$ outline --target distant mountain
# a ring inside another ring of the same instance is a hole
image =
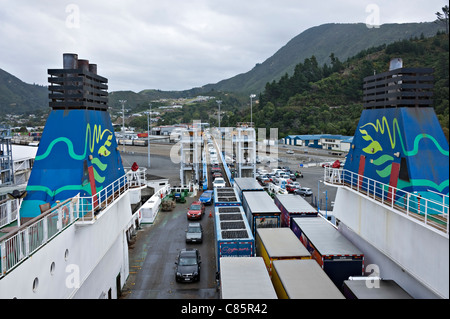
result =
[[[16,77],[1,69],[0,70],[0,114],[11,113],[32,113],[34,110],[41,109],[48,106],[48,90],[46,86],[27,84]]]
[[[252,93],[257,94],[264,91],[266,84],[278,80],[287,73],[291,75],[296,65],[300,63],[314,55],[319,64],[330,63],[329,55],[333,53],[341,62],[365,49],[400,40],[423,36],[428,37],[434,36],[442,27],[432,22],[428,23],[385,24],[378,28],[368,29],[365,24],[326,24],[311,28],[301,33],[290,41],[272,56],[262,63],[257,65],[250,71],[219,82],[190,90],[178,91],[145,90],[141,92],[122,91],[110,92],[109,99],[109,107],[120,108],[119,100],[127,99],[127,107],[134,108],[137,104],[146,105],[152,100],[163,98],[194,97],[198,95],[208,95],[212,91],[232,92],[240,95]],[[0,69],[0,114],[9,113],[31,113],[35,110],[48,107],[48,94],[47,87],[25,83],[14,76]]]
[[[423,36],[428,37],[434,36],[442,27],[433,22],[427,23],[385,24],[377,28],[367,28],[365,24],[326,24],[311,28],[296,36],[272,56],[262,63],[257,65],[250,71],[219,82],[215,84],[208,84],[203,87],[204,91],[216,90],[248,94],[253,93],[257,94],[263,91],[267,82],[278,80],[287,73],[292,74],[295,66],[314,55],[320,65],[331,63],[329,57],[332,52],[341,62],[368,48],[390,43],[400,40]]]

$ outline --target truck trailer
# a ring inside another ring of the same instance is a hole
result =
[[[294,233],[308,250],[313,257],[339,289],[341,289],[344,281],[351,276],[362,276],[364,273],[364,254],[338,231],[331,223],[319,215],[318,217],[304,218],[293,218],[292,228]]]
[[[343,295],[321,268],[316,261],[311,259],[309,260],[275,260],[273,263],[273,269],[272,282],[279,299],[346,299]]]
[[[242,204],[248,220],[253,235],[255,237],[257,228],[276,228],[280,227],[280,217],[281,213],[277,206],[274,203],[273,199],[265,191],[261,192],[244,192],[243,197]]]
[[[264,191],[264,188],[259,184],[255,178],[235,178],[234,181],[234,188],[236,189],[241,200],[242,201],[244,191],[245,192],[251,191],[249,192],[257,191]]]
[[[298,239],[290,228],[258,228],[255,241],[256,256],[262,257],[267,268],[270,278],[272,275],[273,261],[278,260],[301,259],[311,259],[311,255]]]
[[[220,257],[254,257],[255,247],[254,238],[251,232],[249,225],[242,207],[240,206],[220,206],[215,208],[215,221],[214,225],[215,233],[215,242],[216,262],[217,270],[220,271]]]
[[[246,257],[238,258],[222,257],[220,260],[221,267],[220,276],[220,293],[221,299],[277,299],[277,295],[270,279],[263,261],[261,257]]]
[[[343,292],[344,296],[348,299],[414,299],[408,293],[393,280],[379,279],[381,278],[375,278],[368,276],[370,277],[362,277],[350,278],[350,280],[345,280],[343,286]]]
[[[224,187],[222,188],[214,188],[214,206],[218,207],[219,206],[240,206],[242,205],[241,200],[237,192],[234,188],[230,187]]]
[[[275,194],[274,202],[281,212],[281,227],[291,227],[292,218],[297,217],[316,217],[318,214],[317,210],[312,207],[303,197],[297,195],[291,194]]]

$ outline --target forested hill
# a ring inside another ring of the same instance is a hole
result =
[[[0,70],[0,115],[8,113],[26,113],[30,114],[37,110],[48,106],[48,92],[47,87],[25,83],[16,77],[1,69]]]
[[[215,84],[210,84],[203,87],[207,92],[211,89],[239,93],[251,93],[258,94],[264,90],[265,84],[274,80],[279,80],[285,73],[292,74],[297,64],[314,55],[319,65],[330,64],[329,54],[334,51],[335,56],[342,60],[355,55],[364,49],[394,42],[400,40],[423,36],[427,37],[434,36],[442,27],[434,22],[424,23],[384,24],[377,28],[368,28],[364,23],[354,24],[340,24],[330,23],[310,28],[296,36],[263,63],[258,64],[250,71],[219,82]]]
[[[433,96],[435,110],[448,140],[449,113],[449,39],[447,34],[440,34],[430,38],[425,37],[399,41],[390,44],[372,48],[362,51],[354,57],[342,62],[331,53],[331,65],[321,66],[315,56],[306,59],[301,63],[297,64],[292,75],[285,74],[280,80],[267,83],[263,92],[259,97],[259,104],[253,107],[253,117],[256,127],[278,128],[280,137],[292,134],[337,134],[353,136],[362,111],[362,93],[363,78],[370,75],[388,71],[390,59],[396,57],[403,58],[403,67],[430,67],[434,69],[435,84]],[[239,118],[250,119],[250,110],[246,109],[242,114],[236,114],[236,119],[230,117],[230,123]]]

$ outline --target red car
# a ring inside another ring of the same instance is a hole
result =
[[[187,219],[191,220],[200,219],[201,219],[205,211],[205,209],[204,204],[199,201],[197,201],[192,203],[187,213]]]
[[[295,185],[289,184],[286,185],[286,190],[290,193],[296,192],[294,191],[297,189],[299,188]]]

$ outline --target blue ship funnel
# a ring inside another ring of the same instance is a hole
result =
[[[50,77],[49,96],[52,109],[45,126],[27,187],[27,194],[22,203],[20,212],[21,217],[30,218],[38,216],[41,212],[40,206],[45,204],[53,206],[59,201],[63,201],[78,195],[82,197],[92,196],[112,183],[125,174],[114,131],[107,108],[107,79],[96,75],[96,66],[90,65],[84,60],[77,60],[76,54],[64,55],[64,69],[56,70],[49,70]]]
[[[444,199],[448,205],[449,183],[449,146],[433,108],[431,107],[432,99],[433,78],[431,69],[413,69],[402,68],[366,78],[364,85],[364,108],[344,168],[372,180],[442,203]],[[401,201],[407,199],[396,198]]]

